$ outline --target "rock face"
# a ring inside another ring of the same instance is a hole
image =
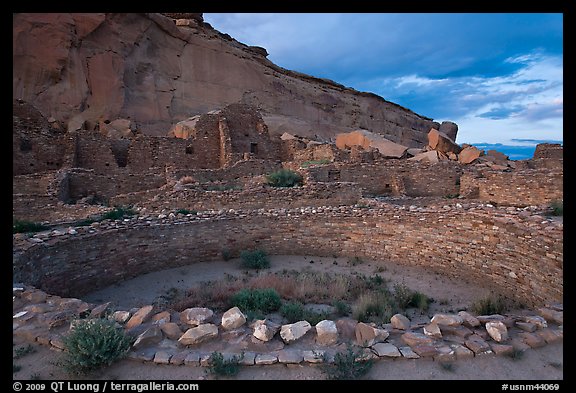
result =
[[[175,14],[111,13],[18,13],[13,15],[13,98],[28,101],[39,109],[43,114],[73,128],[95,129],[101,122],[129,119],[132,123],[130,128],[151,135],[166,135],[173,125],[194,116],[237,102],[258,106],[264,114],[271,133],[280,136],[283,132],[327,139],[340,132],[349,132],[361,127],[408,147],[420,147],[426,144],[426,132],[441,125],[371,93],[361,93],[331,81],[283,69],[266,59],[267,51],[263,48],[247,46],[205,24],[199,13],[192,18],[180,18]]]
[[[340,149],[345,149],[354,146],[360,146],[365,149],[374,148],[378,150],[382,155],[388,158],[400,158],[404,156],[407,150],[407,147],[391,141],[377,134],[364,130],[358,130],[348,133],[341,133],[336,136],[336,146]]]

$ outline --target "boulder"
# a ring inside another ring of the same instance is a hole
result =
[[[487,331],[491,338],[500,343],[508,339],[508,332],[506,327],[503,322],[496,321],[494,322],[487,322],[485,326]]]
[[[218,336],[218,328],[216,325],[208,323],[209,324],[202,324],[195,327],[189,329],[179,338],[178,342],[185,346],[197,344],[208,340],[214,338]]]
[[[401,314],[396,314],[391,317],[391,322],[392,326],[394,329],[403,330],[408,330],[410,327],[410,320],[405,316]]]
[[[99,132],[109,138],[115,139],[119,139],[124,137],[128,137],[135,134],[135,128],[131,120],[127,119],[123,119],[119,118],[121,119],[116,119],[110,122],[108,121],[99,121]]]
[[[457,314],[462,318],[463,322],[463,325],[469,327],[476,327],[480,326],[480,322],[477,318],[465,311],[461,311]]]
[[[475,334],[472,334],[465,342],[465,346],[475,353],[475,355],[491,351],[489,344],[483,339],[479,336]]]
[[[401,346],[403,347],[399,347],[399,351],[401,352],[402,356],[408,359],[417,359],[421,357],[413,351],[409,346]]]
[[[433,339],[421,333],[407,332],[408,333],[404,333],[401,337],[401,340],[408,345],[413,348],[415,346],[421,344],[431,344],[433,343]]]
[[[462,164],[470,164],[482,155],[483,151],[473,146],[469,146],[461,150],[459,154],[458,155],[458,161]]]
[[[283,341],[288,344],[299,339],[305,335],[311,328],[310,322],[305,321],[301,321],[291,324],[282,325],[280,331],[280,335]]]
[[[515,324],[515,326],[524,331],[528,332],[532,332],[536,331],[537,327],[535,324],[527,322],[517,321]]]
[[[452,152],[456,154],[460,153],[461,147],[457,144],[447,135],[443,133],[436,129],[432,128],[428,134],[428,145],[433,149],[440,152],[447,154],[448,152]]]
[[[432,317],[431,322],[442,326],[456,326],[460,325],[464,322],[462,317],[460,315],[444,314],[436,314]]]
[[[421,161],[425,162],[436,163],[440,161],[440,159],[437,151],[433,150],[418,154],[415,156],[408,159],[408,160],[417,161]]]
[[[160,325],[160,328],[165,335],[169,338],[173,340],[177,340],[182,336],[182,332],[178,325],[175,323],[171,322],[167,322]]]
[[[391,141],[378,134],[365,130],[359,130],[348,133],[341,133],[336,135],[336,146],[340,149],[346,149],[355,146],[359,146],[366,150],[370,148],[376,148],[385,158],[401,158],[406,154],[407,147]]]
[[[445,134],[449,138],[453,141],[456,141],[457,134],[458,130],[458,126],[456,123],[449,121],[443,121],[440,125],[438,131]]]
[[[428,336],[439,339],[442,338],[442,334],[439,327],[436,323],[431,323],[423,327],[423,331],[426,336]]]
[[[539,316],[524,316],[522,318],[525,323],[533,324],[537,328],[545,328],[548,326],[546,321],[543,317]]]
[[[137,349],[159,343],[163,337],[161,329],[156,325],[152,325],[138,336],[135,341],[133,345],[134,348]]]
[[[148,305],[137,310],[128,321],[125,326],[126,329],[131,329],[142,324],[150,319],[152,315],[154,305]]]
[[[468,328],[464,326],[460,325],[456,326],[440,325],[440,329],[443,335],[445,334],[460,337],[465,338],[472,334],[473,332]]]
[[[112,302],[107,302],[96,307],[91,311],[90,316],[92,318],[101,318],[105,313],[108,309],[111,303]]]
[[[478,321],[479,320],[481,324],[485,324],[488,322],[498,322],[496,321],[502,322],[506,319],[505,317],[499,314],[494,314],[490,315],[485,315],[477,316]]]
[[[355,333],[357,344],[366,347],[372,346],[374,343],[382,342],[388,338],[389,334],[385,329],[380,329],[372,326],[363,322],[359,322],[356,326]]]
[[[183,139],[187,139],[196,135],[196,124],[201,116],[197,115],[184,120],[177,123],[172,127],[168,133],[168,136],[170,136]]]
[[[412,156],[413,157],[417,155],[425,152],[425,150],[420,148],[408,148],[407,151],[408,155]]]
[[[324,320],[317,323],[315,327],[317,335],[316,340],[318,344],[326,346],[335,344],[338,340],[338,331],[335,322],[330,320]]]
[[[374,352],[380,357],[401,357],[402,355],[397,347],[392,344],[388,343],[376,343],[371,347]]]
[[[186,324],[194,326],[198,326],[206,323],[210,321],[214,314],[212,310],[207,308],[195,307],[194,308],[190,308],[183,310],[180,314],[180,321]]]
[[[167,311],[162,311],[162,312],[155,314],[151,319],[154,323],[159,325],[168,322],[170,322],[171,316],[169,312]]]
[[[246,321],[246,316],[242,313],[238,307],[233,307],[225,312],[222,317],[222,322],[221,322],[223,329],[228,330],[235,329],[243,325]]]
[[[513,353],[514,349],[515,348],[511,345],[502,344],[490,343],[491,350],[497,355],[501,356],[505,355],[509,355]]]
[[[127,322],[130,318],[131,315],[129,311],[115,311],[112,315],[112,319],[117,322],[121,324],[123,324]]]
[[[345,340],[351,340],[355,338],[355,334],[356,326],[358,325],[358,321],[350,318],[341,318],[335,321],[337,329],[341,338]]]
[[[280,329],[280,325],[275,324],[265,319],[263,320],[257,320],[252,324],[253,330],[253,336],[260,340],[265,342],[270,341],[273,337]]]
[[[563,323],[563,311],[559,311],[549,308],[542,307],[537,310],[540,315],[548,322],[550,323],[551,322],[560,325],[564,324]]]
[[[280,139],[284,141],[289,140],[296,140],[299,138],[297,138],[293,135],[289,133],[285,132],[280,136]]]

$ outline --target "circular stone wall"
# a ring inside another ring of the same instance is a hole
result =
[[[120,281],[150,272],[205,261],[220,259],[224,249],[237,256],[241,250],[260,248],[271,254],[358,256],[376,261],[387,260],[400,264],[425,266],[455,279],[477,280],[493,287],[495,291],[515,298],[530,306],[552,301],[561,301],[563,292],[563,228],[541,220],[543,216],[498,215],[492,211],[452,209],[448,211],[412,211],[401,209],[354,209],[350,207],[335,207],[316,210],[309,209],[239,212],[159,220],[132,219],[127,222],[103,224],[96,231],[87,229],[82,233],[54,237],[33,245],[24,241],[14,245],[14,281],[26,283],[56,295],[77,297]]]

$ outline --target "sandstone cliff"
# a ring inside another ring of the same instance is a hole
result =
[[[412,148],[426,145],[428,130],[439,127],[438,123],[373,94],[359,92],[331,81],[283,69],[269,62],[265,48],[247,46],[216,30],[203,21],[201,14],[14,14],[13,19],[13,98],[27,101],[39,109],[46,118],[52,117],[68,126],[69,131],[81,128],[93,129],[100,123],[120,118],[131,120],[142,134],[165,135],[176,122],[237,102],[255,105],[260,109],[272,135],[279,135],[285,132],[327,140],[342,132],[363,129],[378,133],[390,140]]]

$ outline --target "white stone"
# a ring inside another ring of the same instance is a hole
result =
[[[334,321],[328,320],[324,320],[315,325],[316,328],[317,336],[316,340],[318,344],[328,346],[336,343],[338,339],[338,333],[336,325]]]
[[[221,323],[223,328],[227,330],[235,329],[243,325],[246,321],[246,316],[242,313],[238,307],[234,307],[226,311],[223,315]]]
[[[502,342],[508,340],[508,332],[506,327],[503,322],[496,321],[494,322],[487,322],[485,326],[488,333],[496,342]]]
[[[430,337],[437,338],[442,338],[442,336],[441,331],[439,327],[436,323],[431,323],[423,327],[423,331],[425,335]]]
[[[289,343],[294,341],[304,336],[311,328],[310,322],[305,321],[301,321],[291,324],[284,325],[281,327],[280,334],[281,337],[285,343]]]
[[[209,321],[214,315],[213,311],[207,308],[196,307],[186,309],[180,313],[180,321],[189,325],[196,326],[203,324]]]
[[[408,330],[410,327],[410,320],[405,316],[401,314],[395,314],[395,315],[391,317],[391,323],[393,328],[400,330]]]
[[[462,324],[463,323],[463,319],[460,315],[442,314],[435,314],[431,320],[431,322],[436,324],[438,325],[453,326],[457,326]]]
[[[262,341],[266,342],[272,339],[275,334],[277,333],[281,326],[273,324],[265,319],[263,320],[256,320],[253,325],[254,330],[253,332],[253,336]]]
[[[213,324],[203,324],[196,327],[188,329],[180,338],[180,339],[177,341],[183,345],[193,345],[208,340],[217,336],[218,334],[218,327]]]

